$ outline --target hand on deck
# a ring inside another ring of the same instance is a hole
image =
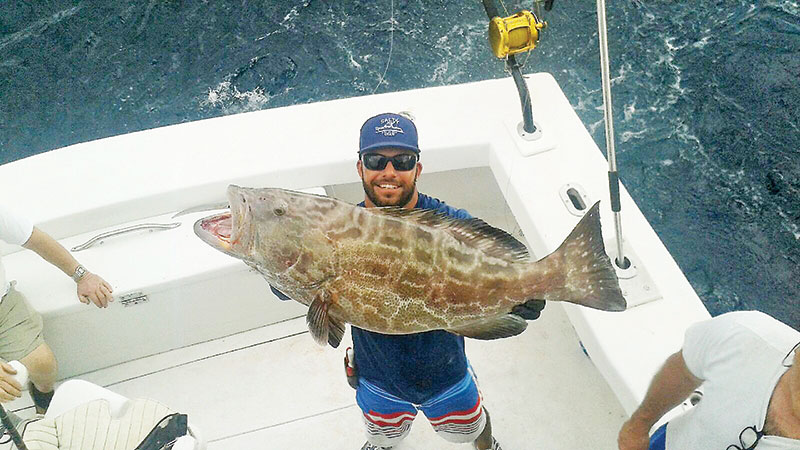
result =
[[[113,301],[112,294],[113,290],[109,284],[101,277],[93,273],[89,272],[78,281],[77,286],[77,294],[80,301],[85,304],[94,303],[97,307],[102,308],[107,307],[109,302]]]
[[[0,361],[0,402],[9,402],[17,398],[21,397],[22,386],[19,383],[14,376],[18,372],[10,365],[4,361]]]
[[[650,426],[633,418],[626,421],[623,425],[618,436],[618,440],[619,450],[648,450],[650,441],[649,434]]]

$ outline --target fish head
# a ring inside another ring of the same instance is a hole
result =
[[[308,204],[315,196],[298,192],[274,188],[248,188],[230,185],[227,191],[230,211],[201,219],[195,223],[195,233],[205,242],[218,250],[243,261],[260,272],[272,283],[279,287],[286,284],[286,274],[291,268],[299,266],[298,262],[304,254],[305,262],[327,253],[317,248],[310,248],[311,244],[321,241],[318,236],[320,227],[314,223],[308,212]]]

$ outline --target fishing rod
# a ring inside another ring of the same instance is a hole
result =
[[[534,12],[524,11],[502,19],[493,0],[481,0],[490,22],[489,27],[489,39],[492,50],[497,58],[505,58],[518,90],[522,107],[524,132],[529,135],[537,131],[533,120],[530,94],[521,72],[521,68],[514,54],[534,49],[538,42],[540,31],[547,26],[546,22],[540,20],[540,4],[544,3],[544,10],[550,11],[555,0],[534,0]],[[632,264],[624,255],[621,218],[620,186],[616,158],[614,135],[607,33],[605,0],[597,0],[598,29],[601,63],[602,90],[604,103],[604,116],[606,143],[609,167],[608,173],[611,208],[614,216],[617,252],[616,265],[622,269],[628,269]]]
[[[537,130],[533,118],[530,94],[521,72],[521,65],[517,62],[515,54],[532,50],[538,42],[540,31],[546,27],[546,23],[540,20],[537,15],[528,11],[523,11],[511,16],[503,18],[499,13],[493,0],[481,0],[490,22],[489,27],[489,37],[490,45],[495,55],[501,59],[506,59],[506,64],[515,82],[519,95],[522,108],[523,122],[523,129],[526,134],[533,134]],[[552,6],[553,0],[547,0],[544,9],[549,10]],[[540,2],[536,1],[535,5],[537,10]]]
[[[21,436],[15,426],[12,422],[6,411],[4,407],[0,403],[0,421],[5,428],[5,432],[8,433],[11,439],[18,450],[28,450],[27,446],[23,441]]]

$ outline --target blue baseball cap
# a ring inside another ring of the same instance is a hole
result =
[[[384,149],[403,149],[412,151],[419,154],[418,138],[416,126],[409,118],[403,115],[392,113],[383,113],[370,118],[364,123],[360,131],[360,135],[359,154]]]

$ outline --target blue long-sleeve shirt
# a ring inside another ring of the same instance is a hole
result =
[[[464,337],[441,330],[437,330],[420,333],[401,335],[388,335],[374,332],[351,326],[355,364],[358,371],[358,375],[394,395],[410,402],[420,404],[446,389],[463,378],[467,369],[467,360],[464,348]],[[420,193],[415,208],[433,210],[458,219],[468,219],[472,217],[466,210],[454,208],[439,200]],[[290,299],[279,291],[271,287],[276,296],[283,300]],[[359,206],[364,206],[363,201]]]

